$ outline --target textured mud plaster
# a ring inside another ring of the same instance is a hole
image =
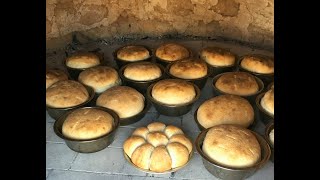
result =
[[[234,0],[218,0],[218,1],[217,5],[213,6],[213,8],[212,9],[217,13],[221,14],[223,16],[229,16],[233,17],[238,15],[240,3],[239,3]]]
[[[274,0],[120,0],[46,0],[47,11],[46,16],[46,34],[47,42],[56,41],[60,38],[66,37],[76,31],[84,34],[93,39],[125,37],[140,37],[151,36],[155,37],[169,34],[192,35],[206,37],[213,37],[217,36],[257,44],[261,46],[273,47],[274,25]],[[50,43],[47,43],[47,47],[50,48]]]

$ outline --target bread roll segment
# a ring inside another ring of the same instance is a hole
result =
[[[132,135],[124,143],[123,147],[125,154],[130,158],[131,156],[131,162],[135,165],[143,169],[152,171],[153,172],[163,172],[178,168],[185,165],[189,160],[191,153],[193,153],[193,146],[190,140],[186,137],[181,129],[177,127],[170,125],[166,126],[165,124],[158,122],[154,122],[145,127],[141,127],[136,129]]]

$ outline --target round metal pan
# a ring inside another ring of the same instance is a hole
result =
[[[65,114],[58,119],[54,124],[54,131],[56,135],[63,139],[66,143],[67,146],[74,151],[82,153],[91,153],[99,151],[105,148],[111,144],[114,140],[116,132],[119,126],[119,118],[117,114],[113,111],[109,109],[101,107],[82,107],[85,109],[97,109],[102,110],[108,113],[112,116],[114,120],[113,125],[113,129],[107,134],[97,138],[86,140],[78,140],[72,139],[65,137],[62,133],[62,127],[64,122],[66,118],[71,112],[71,111]]]
[[[263,122],[266,125],[270,123],[270,122],[274,120],[274,115],[273,115],[265,110],[261,105],[261,103],[260,105],[261,99],[262,99],[266,92],[260,94],[256,97],[255,104],[256,108],[257,106],[258,112],[258,116],[259,120]]]
[[[199,99],[200,95],[200,89],[194,84],[190,82],[187,82],[194,86],[196,93],[196,94],[195,98],[191,101],[187,103],[175,105],[171,105],[165,104],[154,99],[151,94],[152,89],[155,84],[156,83],[151,84],[148,88],[147,91],[146,96],[152,103],[156,109],[159,113],[168,116],[180,116],[185,114],[189,112],[191,109],[194,103]]]
[[[93,99],[95,94],[93,88],[92,88],[88,86],[84,85],[84,86],[87,90],[89,94],[89,99],[84,102],[76,106],[65,108],[56,108],[46,105],[46,108],[48,112],[49,116],[56,120],[61,116],[66,113],[72,110],[89,105],[91,104],[92,99]]]
[[[237,67],[238,71],[245,72],[247,72],[257,77],[262,80],[265,86],[266,86],[272,82],[274,81],[274,73],[268,74],[257,73],[255,72],[249,71],[245,69],[241,66],[241,62],[247,55],[240,57],[237,62]],[[254,56],[261,57],[267,57],[267,56],[255,54],[253,54]]]
[[[144,62],[148,61],[152,62],[153,56],[152,50],[148,47],[143,45],[137,44],[127,44],[118,48],[113,52],[113,56],[114,60],[116,63],[118,67],[119,70],[120,68],[121,70],[122,66],[132,63],[137,62]],[[147,58],[142,60],[132,61],[128,61],[117,58],[117,52],[124,47],[128,46],[132,46],[130,45],[135,46],[141,46],[147,49],[149,52],[150,57]]]
[[[124,72],[125,68],[130,64],[127,64],[121,67],[119,71],[119,75],[122,80],[122,81],[124,85],[132,87],[139,91],[140,93],[145,94],[147,90],[147,89],[151,84],[156,82],[160,80],[165,78],[166,76],[164,68],[162,65],[156,63],[152,63],[158,66],[161,70],[162,75],[158,78],[153,80],[147,81],[137,81],[130,79],[129,79],[124,76]],[[137,63],[139,63],[138,61]]]
[[[64,65],[66,68],[69,74],[70,78],[77,81],[78,79],[79,74],[86,69],[89,69],[87,68],[72,68],[67,66],[66,64],[66,60],[67,58],[64,60]],[[89,51],[90,53],[94,53],[95,54],[99,57],[100,60],[100,64],[96,66],[101,66],[105,64],[104,61],[104,53],[102,52],[93,51]],[[79,53],[84,51],[79,51],[74,53],[72,53],[74,54]],[[68,54],[67,53],[67,57],[68,57],[72,55],[72,54]],[[94,67],[96,67],[95,65]]]
[[[242,168],[232,168],[223,166],[218,164],[214,162],[202,151],[202,147],[205,136],[209,129],[206,129],[201,132],[198,136],[195,142],[195,145],[198,152],[202,158],[203,164],[207,171],[217,178],[227,180],[238,180],[247,178],[254,174],[257,170],[263,167],[268,161],[270,157],[271,151],[270,153],[270,148],[268,144],[263,137],[262,137],[258,134],[252,131],[251,131],[256,137],[260,145],[261,149],[261,160],[253,166],[252,167]]]
[[[190,154],[189,153],[189,158],[187,162],[187,163],[182,166],[171,169],[167,171],[161,172],[154,172],[150,170],[144,169],[137,166],[133,163],[128,155],[123,151],[124,158],[126,159],[129,164],[138,170],[146,173],[153,174],[166,174],[175,172],[183,168],[188,165],[188,164],[192,158],[194,153],[194,149],[192,147],[192,150]]]
[[[176,61],[167,65],[165,69],[165,73],[166,73],[168,77],[175,79],[179,79],[186,80],[186,81],[191,82],[195,84],[200,88],[198,89],[203,89],[203,88],[205,85],[207,81],[208,77],[210,77],[212,73],[212,69],[207,66],[207,75],[203,77],[195,79],[183,79],[175,76],[171,74],[170,73],[170,69],[172,65],[180,61],[179,59],[178,61]]]
[[[270,132],[274,129],[274,123],[273,121],[268,124],[267,125],[265,129],[265,133],[264,136],[271,149],[271,154],[270,159],[273,163],[274,161],[274,146],[271,142],[269,136]]]
[[[246,99],[250,102],[253,107],[254,107],[256,98],[258,94],[262,92],[264,89],[264,84],[261,79],[257,78],[259,77],[254,76],[256,80],[257,84],[258,82],[259,90],[257,92],[251,95],[245,96],[240,96]],[[227,72],[225,73],[219,74],[215,76],[212,80],[212,83],[211,84],[213,88],[213,92],[217,97],[217,95],[228,94],[228,93],[223,92],[216,88],[215,84],[218,79],[223,75],[231,72]]]

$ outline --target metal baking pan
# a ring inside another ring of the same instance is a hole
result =
[[[46,105],[46,108],[48,112],[49,116],[56,120],[61,116],[66,113],[72,110],[82,107],[90,105],[92,100],[93,99],[95,94],[93,88],[92,88],[88,86],[84,85],[84,86],[87,90],[89,94],[89,96],[88,100],[76,106],[65,108],[57,108]]]
[[[266,92],[260,94],[256,97],[255,104],[256,108],[257,106],[258,112],[258,116],[257,116],[259,119],[261,121],[266,125],[270,123],[270,122],[274,120],[274,115],[273,115],[265,110],[261,105],[261,103],[260,105],[261,100],[265,94]]]
[[[214,162],[202,151],[202,147],[205,136],[209,129],[206,129],[201,132],[198,136],[195,142],[195,145],[198,152],[202,158],[203,164],[207,171],[217,178],[227,180],[235,180],[244,179],[249,177],[253,175],[256,171],[264,166],[268,161],[270,157],[271,151],[269,146],[265,139],[258,134],[252,131],[250,131],[254,134],[258,141],[260,145],[261,149],[261,160],[253,166],[245,168],[232,168],[223,166],[218,164]]]
[[[120,68],[119,73],[120,78],[121,78],[124,85],[132,87],[139,91],[140,93],[145,94],[147,90],[147,89],[151,84],[156,82],[160,80],[165,78],[166,76],[164,68],[162,65],[156,63],[152,63],[158,66],[161,70],[161,76],[159,78],[148,81],[138,81],[126,78],[124,75],[124,71],[128,64],[125,65]],[[137,62],[135,63],[140,63],[138,62]]]
[[[246,99],[250,102],[253,107],[254,107],[256,98],[258,94],[262,92],[264,88],[264,84],[261,79],[257,78],[259,77],[254,76],[259,87],[259,90],[254,94],[246,96],[240,96]],[[228,94],[216,88],[215,84],[218,79],[223,75],[231,72],[227,72],[225,73],[219,74],[215,76],[212,80],[212,83],[211,84],[213,88],[213,94],[214,92],[215,96],[219,95]]]
[[[156,100],[153,98],[151,93],[152,89],[155,84],[155,83],[152,84],[148,87],[146,95],[147,97],[152,103],[156,109],[159,113],[168,116],[180,116],[185,114],[189,112],[191,109],[194,103],[199,99],[200,95],[200,89],[194,84],[190,82],[187,82],[194,86],[196,93],[196,94],[195,98],[191,101],[187,103],[175,105],[171,105],[165,104]]]
[[[116,63],[118,67],[119,70],[120,68],[121,70],[122,66],[126,65],[130,63],[139,62],[144,62],[149,61],[147,62],[152,62],[153,56],[152,50],[148,47],[143,45],[137,44],[127,44],[118,48],[113,52],[113,56],[114,60]],[[141,46],[147,49],[149,52],[150,57],[146,59],[142,60],[134,61],[128,61],[117,58],[117,52],[124,47],[126,47],[127,46]]]
[[[108,113],[112,116],[114,120],[113,125],[113,129],[107,134],[97,138],[86,140],[77,140],[66,137],[62,134],[62,127],[64,122],[67,117],[72,111],[69,112],[60,117],[54,124],[54,131],[56,135],[63,139],[66,143],[67,146],[74,151],[82,153],[91,153],[99,151],[105,148],[111,144],[114,140],[116,132],[119,126],[119,118],[118,116],[113,110],[101,107],[82,107],[85,109],[97,109],[102,110]]]
[[[175,76],[171,74],[170,73],[170,69],[173,64],[178,62],[181,60],[177,60],[179,61],[176,61],[167,65],[165,69],[165,73],[166,73],[168,77],[175,79],[179,79],[186,80],[186,81],[191,82],[195,84],[200,88],[198,89],[203,89],[203,88],[205,85],[207,81],[208,77],[210,77],[212,73],[212,69],[207,65],[207,75],[203,77],[195,79],[183,79]]]
[[[273,163],[274,161],[274,145],[272,145],[271,141],[270,143],[269,135],[272,129],[274,129],[274,123],[272,120],[270,123],[266,125],[265,132],[264,136],[271,149],[271,154],[270,159]]]

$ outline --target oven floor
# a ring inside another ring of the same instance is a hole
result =
[[[127,163],[123,155],[122,145],[126,138],[130,136],[134,129],[137,127],[145,126],[154,121],[159,121],[167,124],[171,124],[179,127],[194,141],[197,136],[200,132],[194,120],[193,115],[198,106],[206,100],[214,96],[211,85],[212,78],[209,78],[205,86],[202,90],[200,99],[194,105],[190,112],[180,117],[170,117],[158,114],[153,105],[144,118],[137,123],[126,126],[122,126],[119,128],[114,141],[110,146],[103,150],[95,153],[86,154],[74,152],[67,147],[63,140],[56,136],[53,130],[54,121],[47,113],[46,118],[46,179],[51,180],[86,180],[93,179],[98,180],[107,179],[128,180],[126,179],[141,180],[183,179],[217,179],[206,170],[202,163],[201,156],[195,151],[191,160],[187,166],[174,173],[158,175],[145,173],[136,169]],[[208,40],[181,40],[177,42],[185,45],[190,48],[196,53],[202,48],[211,45],[215,45],[227,48],[241,56],[248,53],[259,53],[267,55],[274,55],[269,51],[255,49],[251,47],[242,46],[238,44],[228,42]],[[93,43],[73,46],[76,49],[80,49],[93,50],[99,48],[104,52],[104,58],[108,61],[110,66],[115,66],[112,56],[112,51],[126,43],[107,43],[103,41]],[[47,67],[66,69],[63,66],[63,61],[65,57],[65,50],[59,51],[47,52],[46,61]],[[252,176],[249,179],[269,180],[274,179],[274,165],[270,160],[263,168],[259,170]],[[142,40],[133,42],[136,44],[142,44],[154,49],[161,43],[165,42],[165,40]],[[264,124],[257,120],[254,130],[262,135],[265,128]]]

